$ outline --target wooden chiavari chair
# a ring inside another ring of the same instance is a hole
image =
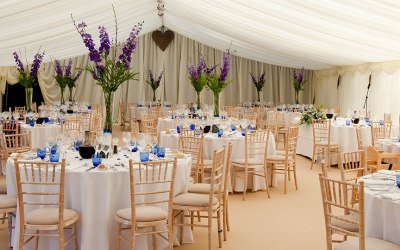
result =
[[[338,249],[354,249],[365,250],[367,245],[369,249],[400,249],[400,246],[396,245],[393,243],[378,239],[365,237],[364,201],[364,183],[361,181],[359,185],[339,180],[330,179],[320,174],[319,177],[322,197],[325,221],[326,230],[327,250]],[[353,190],[358,188],[358,196],[359,206],[354,206],[351,204],[352,194],[349,190]],[[332,239],[334,234],[344,235],[345,242]],[[355,232],[350,229],[356,228],[359,229]],[[333,242],[337,242],[334,249],[333,246]],[[353,237],[347,240],[347,236],[351,236]]]
[[[18,112],[18,113],[20,117],[24,117],[24,116],[26,112],[25,106],[23,107],[15,107],[15,111]]]
[[[313,139],[313,152],[312,156],[311,169],[312,169],[318,156],[321,160],[319,164],[326,164],[330,169],[331,161],[331,157],[337,156],[337,162],[340,162],[340,147],[338,143],[331,141],[331,120],[318,120],[312,119]]]
[[[30,133],[10,134],[2,134],[2,140],[1,142],[4,149],[5,158],[7,159],[10,155],[12,153],[18,153],[27,152],[31,150],[31,144],[32,142],[31,137],[31,133],[29,132]]]
[[[15,218],[17,207],[17,198],[9,195],[3,195],[0,195],[0,215],[1,224],[4,224],[6,219],[8,220],[7,227],[8,228],[1,228],[0,230],[4,229],[8,229],[8,236],[9,246],[11,249],[12,232],[13,226],[13,218]]]
[[[75,131],[80,132],[81,130],[81,121],[79,119],[73,118],[75,119],[67,119],[61,122],[61,133],[63,133],[69,131]]]
[[[212,168],[211,169],[211,177],[209,180],[209,190],[207,194],[193,193],[184,193],[173,198],[173,205],[174,213],[179,217],[179,221],[173,225],[180,227],[186,226],[197,227],[204,227],[208,228],[208,249],[211,250],[212,242],[212,225],[213,215],[216,215],[218,227],[218,233],[219,247],[222,248],[222,239],[221,235],[222,231],[221,224],[221,204],[223,201],[223,182],[225,150],[225,146],[224,148],[214,152]],[[195,224],[193,219],[190,223],[184,223],[185,212],[187,212],[191,215],[186,215],[192,217],[193,213],[197,212],[207,213],[201,218],[207,218],[207,223]],[[180,234],[180,239],[182,242],[183,235],[183,231],[181,227]]]
[[[243,173],[243,180],[244,184],[243,193],[243,200],[245,200],[247,189],[247,183],[248,175],[252,174],[253,181],[253,185],[252,190],[254,191],[255,176],[263,177],[265,180],[268,197],[270,197],[266,163],[265,160],[267,156],[267,152],[268,148],[267,143],[269,143],[269,131],[261,130],[246,130],[245,139],[245,158],[241,159],[236,159],[232,161],[232,166],[233,186],[233,190],[235,190],[236,184],[236,178],[238,173]]]
[[[131,132],[138,133],[139,133],[140,129],[139,130],[140,126],[139,128],[139,122],[131,120],[130,126]]]
[[[287,189],[287,180],[290,180],[290,175],[291,171],[293,174],[295,185],[296,191],[298,188],[297,176],[296,161],[296,153],[298,137],[299,130],[299,126],[292,126],[288,128],[287,136],[285,140],[285,154],[267,155],[266,158],[266,164],[272,164],[272,177],[275,173],[284,175],[284,192],[286,195]]]
[[[54,163],[39,161],[25,161],[15,158],[14,161],[16,174],[18,195],[18,210],[20,221],[20,228],[19,249],[22,250],[24,245],[33,239],[36,239],[36,250],[38,247],[39,237],[58,237],[59,243],[59,249],[64,249],[65,245],[73,240],[75,249],[78,249],[76,223],[80,217],[75,210],[64,208],[65,170],[65,158],[60,162]],[[66,241],[64,238],[64,229],[72,229],[72,235]],[[25,240],[26,235],[30,238]]]
[[[173,207],[174,187],[177,163],[176,159],[172,160],[161,160],[143,163],[135,163],[131,160],[129,161],[130,183],[130,207],[123,209],[117,211],[115,218],[118,224],[117,229],[117,234],[116,249],[120,250],[120,241],[121,239],[130,245],[131,249],[135,249],[136,236],[143,235],[152,235],[153,245],[153,249],[157,249],[157,244],[156,235],[168,241],[169,245],[168,249],[173,249]],[[130,239],[126,238],[121,232],[130,230]],[[139,232],[138,228],[146,228],[149,230]],[[160,229],[161,225],[166,225],[168,229]],[[167,232],[168,238],[164,237]]]
[[[148,132],[153,133],[157,132],[157,125],[154,119],[152,118],[148,119],[143,119],[142,122],[142,132],[148,133],[150,133]]]
[[[372,138],[372,146],[376,147],[374,148],[379,148],[379,140],[381,139],[385,139],[386,131],[386,130],[385,126],[380,124],[380,122],[372,122],[371,130]]]
[[[15,134],[19,133],[20,129],[19,122],[11,119],[7,119],[9,120],[4,120],[1,125],[2,125],[2,132],[5,134]]]
[[[119,105],[119,109],[121,121],[122,131],[125,129],[125,125],[128,124],[130,124],[131,118],[130,112],[126,112],[125,105],[123,102],[120,102]]]

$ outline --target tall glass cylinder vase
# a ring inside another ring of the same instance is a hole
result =
[[[105,105],[105,114],[104,125],[103,127],[104,133],[112,133],[112,124],[113,102],[114,92],[110,91],[105,91],[103,90]]]
[[[260,102],[260,92],[262,91],[257,91],[257,101]]]
[[[65,103],[64,96],[64,92],[65,88],[60,88],[61,90],[61,102],[60,100],[61,105],[64,105]]]
[[[33,88],[25,88],[26,100],[26,110],[28,111],[32,111],[32,107],[33,93]]]
[[[73,97],[72,94],[73,88],[69,88],[69,101],[72,102],[73,101]]]
[[[295,90],[295,103],[298,104],[299,104],[299,93],[300,91],[299,90]]]
[[[157,101],[156,100],[156,89],[153,89],[153,102]]]
[[[220,92],[214,92],[214,117],[219,117],[219,102]]]
[[[200,109],[201,107],[201,96],[200,98],[201,90],[200,92],[196,92],[197,94],[197,108]]]

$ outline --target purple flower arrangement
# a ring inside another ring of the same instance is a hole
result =
[[[68,64],[64,67],[62,66],[60,61],[59,60],[55,60],[55,79],[61,90],[61,104],[64,104],[64,100],[63,96],[64,90],[67,86],[68,87],[70,92],[70,96],[69,97],[70,101],[73,101],[72,94],[72,89],[76,87],[76,83],[77,79],[81,76],[82,70],[78,70],[76,74],[73,77],[72,72],[72,60],[69,60]]]
[[[160,85],[160,83],[162,79],[163,75],[163,71],[162,70],[157,79],[157,80],[155,79],[152,71],[150,69],[148,72],[149,79],[146,82],[150,85],[153,91],[153,101],[156,101],[155,92]]]
[[[45,52],[42,53],[38,52],[34,57],[32,64],[24,66],[22,62],[20,54],[19,54],[15,51],[14,50],[13,54],[17,67],[17,76],[18,82],[26,88],[31,88],[36,84],[38,71],[43,60],[45,53]]]
[[[265,82],[265,70],[258,78],[258,79],[253,75],[255,74],[250,73],[251,78],[253,83],[256,88],[258,97],[258,102],[260,102],[260,93],[262,90],[264,86]]]
[[[292,73],[293,81],[293,85],[295,89],[295,90],[299,91],[304,89],[304,85],[306,82],[306,80],[304,80],[305,69],[303,68],[302,68],[299,73],[300,74],[297,74],[295,69],[293,69]]]
[[[134,26],[125,42],[118,43],[118,31],[116,13],[113,5],[113,9],[116,26],[116,34],[114,39],[110,40],[109,34],[104,26],[98,26],[99,34],[100,46],[97,48],[91,34],[86,31],[87,24],[82,22],[77,25],[71,14],[72,21],[74,25],[81,37],[85,46],[89,51],[89,60],[94,63],[86,67],[84,70],[90,73],[96,81],[98,85],[102,87],[103,90],[106,113],[104,128],[104,132],[111,132],[112,124],[112,114],[113,94],[123,82],[130,80],[137,80],[138,73],[130,72],[130,67],[132,59],[132,55],[136,48],[138,41],[138,37],[142,29],[143,22]],[[118,48],[122,48],[120,52],[117,51]]]

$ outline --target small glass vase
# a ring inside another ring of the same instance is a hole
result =
[[[33,93],[33,88],[25,88],[26,100],[26,110],[28,111],[32,111],[32,107]]]
[[[257,91],[257,101],[260,102],[260,92],[262,91]]]
[[[61,102],[60,100],[61,105],[64,105],[65,103],[64,96],[64,92],[65,88],[60,88],[61,90]]]
[[[220,92],[215,92],[214,95],[214,117],[219,117],[219,102]]]
[[[105,105],[105,116],[103,129],[104,133],[112,133],[112,124],[113,102],[114,92],[110,91],[105,91],[103,90]]]
[[[153,89],[153,102],[157,101],[156,100],[156,89]]]

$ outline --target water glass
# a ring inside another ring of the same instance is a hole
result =
[[[217,133],[218,137],[222,137],[223,133],[223,129],[219,129]]]
[[[53,153],[55,154],[51,154],[50,157],[50,162],[58,162],[60,157],[58,153]]]
[[[236,131],[236,127],[233,123],[231,126],[231,130],[234,131]]]
[[[350,126],[351,122],[350,120],[346,120],[346,126]]]
[[[400,188],[400,174],[396,174],[396,183],[398,188]]]
[[[177,133],[180,134],[180,126],[178,125],[176,129]]]
[[[76,140],[74,143],[74,146],[75,150],[79,151],[77,150],[79,150],[79,146],[80,146],[84,143],[80,140]]]
[[[246,135],[246,130],[242,129],[241,133],[243,137],[244,136]]]
[[[94,167],[96,167],[102,163],[102,158],[100,154],[96,153],[92,156],[92,162]]]
[[[190,124],[190,130],[193,130],[191,131],[195,130],[195,124]]]
[[[37,156],[43,160],[46,156],[46,148],[44,147],[39,147],[37,150]]]
[[[384,126],[384,120],[380,120],[379,122],[381,126]]]
[[[157,156],[161,158],[164,158],[165,156],[165,148],[163,147],[159,147],[157,151]]]
[[[55,154],[57,151],[57,145],[53,145],[50,149],[50,154]]]
[[[143,162],[148,162],[149,160],[149,152],[143,151],[141,152],[140,153],[140,161]]]

